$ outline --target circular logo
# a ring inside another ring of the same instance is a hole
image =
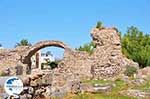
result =
[[[23,84],[22,80],[17,77],[11,77],[9,78],[5,81],[4,88],[7,94],[14,96],[18,96],[23,90]]]

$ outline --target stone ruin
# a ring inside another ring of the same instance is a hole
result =
[[[71,74],[75,74],[80,76],[84,78],[92,78],[99,79],[108,78],[106,79],[112,78],[119,75],[127,65],[137,67],[138,69],[138,64],[128,59],[122,54],[121,50],[121,46],[120,35],[117,30],[118,29],[112,28],[106,28],[102,29],[94,28],[91,32],[91,34],[93,41],[96,46],[92,55],[90,55],[86,52],[82,51],[77,51],[71,48],[62,42],[58,41],[42,41],[32,46],[21,46],[14,49],[0,49],[0,66],[2,71],[8,71],[9,67],[10,69],[10,75],[16,75],[16,66],[20,65],[23,66],[23,71],[26,71],[31,68],[31,62],[30,58],[39,50],[43,48],[52,46],[59,47],[64,49],[64,57],[62,61],[58,64],[58,68],[54,71],[58,71],[62,73]]]
[[[31,69],[31,57],[39,50],[46,47],[52,46],[59,47],[64,49],[64,56],[62,60],[58,65],[58,68],[55,68],[52,72],[50,85],[54,87],[55,88],[61,87],[61,88],[65,89],[69,88],[64,88],[64,86],[73,80],[94,79],[115,79],[119,77],[124,71],[127,65],[128,66],[133,66],[137,68],[138,68],[138,64],[129,59],[128,59],[122,54],[121,47],[121,42],[120,35],[117,29],[115,28],[105,28],[101,29],[95,28],[91,31],[91,35],[94,43],[96,47],[91,55],[84,51],[78,51],[71,48],[62,42],[58,41],[42,41],[32,46],[24,46],[18,47],[14,49],[1,49],[0,52],[0,63],[1,71],[9,72],[9,75],[16,75],[16,67],[18,66],[22,66],[23,75],[27,75],[25,73]],[[42,79],[41,76],[29,77],[28,80],[30,79],[29,85],[31,83],[32,79],[36,78],[37,79]],[[44,72],[40,73],[44,76]],[[36,71],[37,74],[40,71]]]

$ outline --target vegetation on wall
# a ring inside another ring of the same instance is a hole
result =
[[[31,46],[31,42],[30,44],[29,41],[27,39],[23,39],[18,43],[16,43],[15,47],[20,46]]]
[[[130,77],[137,73],[137,68],[136,68],[132,66],[127,66],[125,72],[124,73],[125,75]]]
[[[102,22],[100,21],[98,21],[96,25],[96,28],[101,29],[105,28],[104,27]]]

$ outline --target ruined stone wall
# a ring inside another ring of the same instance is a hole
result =
[[[73,77],[76,76],[77,78],[84,79],[115,79],[119,77],[124,71],[126,68],[126,66],[133,66],[137,68],[138,68],[138,64],[129,59],[128,59],[122,54],[121,47],[121,42],[120,35],[116,29],[114,28],[109,28],[99,29],[95,28],[91,31],[91,35],[93,39],[93,41],[96,46],[92,55],[90,55],[86,52],[82,51],[77,51],[65,52],[64,58],[62,62],[59,65],[59,67],[55,73],[58,75],[60,74],[61,75],[57,77],[57,76],[54,78],[58,78],[57,80],[56,82],[62,81],[59,78],[65,78],[71,79],[72,75]],[[69,75],[70,73],[70,77],[68,77]],[[63,76],[64,74],[64,77],[60,77]]]
[[[10,75],[15,75],[16,73],[16,69],[15,68],[19,65],[23,66],[26,65],[22,63],[21,60],[23,53],[27,51],[28,49],[29,51],[29,47],[27,46],[19,46],[21,47],[17,47],[13,49],[0,49],[0,69],[1,67],[0,72],[1,74],[2,72]],[[25,66],[24,68],[26,68]]]
[[[100,29],[94,28],[91,33],[93,40],[93,41],[96,46],[94,52],[90,58],[93,60],[92,63],[91,68],[91,72],[93,76],[94,79],[111,79],[111,78],[119,76],[124,70],[127,65],[136,67],[137,68],[138,68],[138,64],[134,62],[133,61],[128,59],[122,54],[121,47],[121,41],[119,32],[114,28],[108,28]]]
[[[71,51],[73,52],[65,52],[64,57],[64,59],[58,64],[58,68],[54,69],[54,73],[53,86],[61,87],[65,85],[66,83],[75,79],[81,80],[86,79],[86,80],[91,78],[92,77],[91,72],[91,63],[92,63],[90,59],[89,61],[89,54],[85,52],[75,51]]]
[[[109,79],[118,76],[124,69],[127,65],[138,67],[138,64],[128,59],[122,54],[121,49],[121,45],[120,36],[118,32],[115,28],[106,28],[100,29],[94,28],[91,33],[92,38],[94,43],[96,46],[92,55],[90,55],[86,52],[82,51],[77,51],[72,49],[62,42],[58,41],[42,41],[30,47],[20,47],[10,50],[6,50],[0,51],[0,66],[3,67],[13,67],[17,65],[18,63],[23,65],[25,66],[29,66],[31,62],[30,59],[33,54],[37,51],[45,47],[52,46],[54,46],[64,48],[65,51],[63,60],[60,62],[58,68],[54,70],[55,78],[67,78],[69,79],[75,76],[76,76],[83,79],[86,78],[86,79],[90,78],[97,79],[104,79],[102,78]],[[60,79],[56,79],[56,82],[61,81]]]

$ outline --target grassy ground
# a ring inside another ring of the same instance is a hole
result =
[[[133,89],[137,89],[145,91],[149,91],[150,93],[150,81],[149,81],[144,84],[140,86],[134,86]]]
[[[124,81],[120,80],[113,81],[105,80],[86,80],[88,81],[83,81],[83,83],[97,84],[110,84],[114,83],[115,85],[115,87],[113,88],[111,93],[109,94],[113,94],[113,95],[118,93],[119,91],[124,90],[128,88],[128,86]]]
[[[137,98],[126,96],[120,95],[120,94],[119,92],[123,90],[132,89],[146,90],[150,91],[150,81],[149,81],[144,84],[140,86],[137,86],[133,84],[134,85],[130,85],[121,80],[112,81],[100,80],[86,80],[88,81],[83,81],[83,83],[99,84],[103,84],[114,83],[115,85],[114,89],[113,87],[111,92],[106,94],[107,93],[98,93],[94,94],[90,93],[86,93],[80,94],[82,93],[78,94],[74,95],[75,94],[70,94],[65,97],[65,99],[137,99]]]
[[[83,94],[73,95],[71,94],[64,98],[67,99],[137,99],[135,98],[126,96],[118,95],[112,95],[98,94],[85,93]]]
[[[85,80],[83,81],[82,82],[82,83],[86,83],[95,84],[101,84],[112,83],[112,81],[108,80]]]
[[[110,84],[114,83],[116,85],[112,90],[110,93],[84,93],[80,94],[82,93],[77,94],[73,94],[69,93],[64,99],[137,99],[137,98],[126,96],[121,95],[119,92],[122,90],[124,90],[128,88],[128,86],[124,81],[120,80],[113,81],[103,80],[85,80],[87,81],[83,81],[82,83],[97,84],[108,84],[112,83]],[[55,97],[54,99],[56,99]]]

